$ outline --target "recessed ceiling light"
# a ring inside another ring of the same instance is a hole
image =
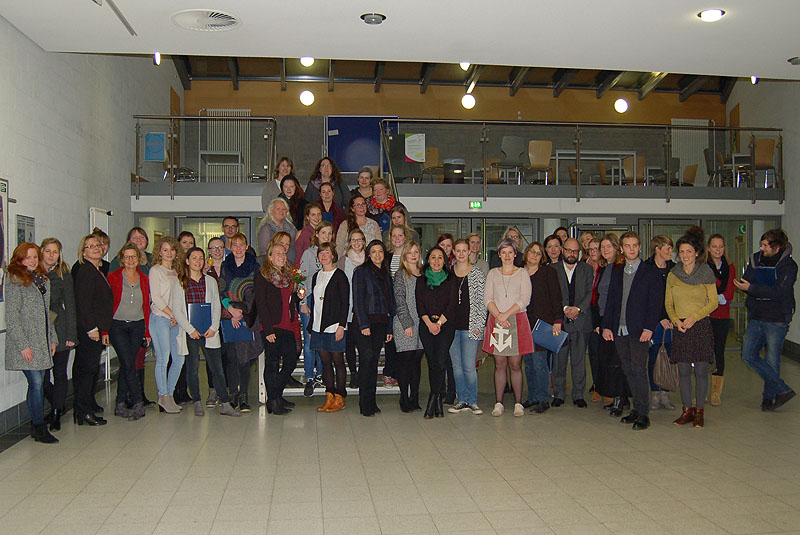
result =
[[[709,9],[699,12],[697,15],[702,21],[707,22],[717,22],[725,15],[725,11],[720,9]]]
[[[620,98],[615,101],[614,105],[614,109],[619,113],[625,113],[628,109],[629,106],[627,100]]]
[[[378,13],[363,13],[360,17],[366,24],[371,25],[378,25],[382,23],[382,22],[386,20],[386,16],[382,14]]]
[[[464,71],[467,71],[471,65],[470,62],[460,62],[459,64],[460,68]]]
[[[758,76],[752,75],[750,78],[752,86],[758,84],[759,80]]]
[[[300,93],[299,98],[302,104],[306,106],[312,105],[315,99],[314,93],[308,90],[305,90]]]
[[[800,65],[800,56],[798,56],[790,58],[786,61],[793,65],[796,66]]]
[[[305,67],[309,67],[313,65],[315,61],[313,57],[309,57],[308,56],[304,57],[301,57],[300,60],[301,65]]]
[[[474,95],[468,93],[462,96],[461,102],[462,106],[466,109],[471,109],[475,106],[476,102]]]

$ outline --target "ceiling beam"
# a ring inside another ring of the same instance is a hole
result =
[[[563,91],[579,71],[576,69],[558,69],[553,76],[553,94],[554,98],[558,98]]]
[[[281,58],[280,63],[280,75],[281,91],[287,91],[287,87],[286,64],[286,58]]]
[[[228,57],[227,62],[234,90],[237,91],[239,90],[239,69],[238,62],[237,58],[233,57]]]
[[[680,90],[679,101],[683,102],[698,91],[707,81],[709,77],[704,75],[702,76],[686,75],[679,80],[678,86]]]
[[[660,84],[669,73],[663,72],[652,72],[647,74],[638,91],[638,99],[642,100]]]
[[[467,77],[465,81],[466,92],[471,94],[476,85],[484,67],[483,65],[472,65],[468,73]]]
[[[334,92],[334,72],[335,60],[331,59],[329,60],[328,79],[328,92]]]
[[[722,104],[726,104],[735,85],[737,78],[733,77],[720,77],[720,101]]]
[[[386,65],[386,61],[377,61],[375,65],[374,78],[374,92],[379,94],[385,71]]]
[[[171,56],[178,75],[184,90],[191,90],[191,82],[192,78],[190,61],[188,56]]]
[[[622,78],[624,74],[624,71],[601,71],[597,76],[595,82],[597,86],[596,93],[596,98],[598,99],[602,98],[604,94],[614,87]]]
[[[509,76],[511,84],[510,87],[510,96],[515,96],[527,77],[530,71],[530,67],[514,67]]]
[[[420,84],[420,93],[424,94],[431,82],[433,73],[436,67],[436,63],[424,63],[421,68],[419,84]]]

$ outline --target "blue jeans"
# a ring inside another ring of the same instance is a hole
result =
[[[525,370],[528,386],[528,392],[527,401],[532,403],[543,402],[548,402],[550,398],[550,370],[548,366],[548,351],[544,350],[528,354],[523,355],[523,359],[525,364]]]
[[[470,405],[477,404],[478,398],[478,390],[477,371],[475,365],[476,358],[480,340],[469,339],[469,330],[456,330],[454,338],[449,351],[454,373],[456,393],[459,401]]]
[[[46,370],[22,370],[28,382],[27,399],[26,399],[30,417],[34,425],[40,425],[44,424],[43,415],[44,398],[43,383]]]
[[[309,326],[310,316],[300,312],[300,317],[303,330],[303,345],[304,367],[304,372],[306,380],[312,379],[318,375],[322,375],[322,364],[319,352],[311,349],[311,340]]]
[[[778,395],[787,393],[792,390],[780,377],[780,364],[783,345],[788,328],[788,323],[772,322],[765,322],[750,319],[743,339],[742,352],[742,357],[746,364],[752,368],[764,381],[763,398],[772,400]],[[760,354],[761,348],[765,348],[765,356],[761,359]]]
[[[151,313],[149,329],[156,357],[155,378],[159,395],[172,395],[179,378],[185,357],[179,354],[177,339],[179,326],[170,326],[170,319]],[[167,367],[170,354],[172,355],[172,364],[167,375]]]

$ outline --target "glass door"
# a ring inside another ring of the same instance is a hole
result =
[[[422,250],[424,256],[428,250],[434,246],[439,235],[447,232],[457,238],[459,237],[459,220],[455,218],[414,218],[411,222],[413,227],[418,233],[420,237]]]
[[[176,234],[185,231],[191,232],[194,236],[196,245],[206,250],[210,238],[219,237],[223,235],[222,224],[222,217],[176,217]],[[239,217],[239,231],[248,238],[248,242],[252,244],[252,240],[250,234],[250,217]]]

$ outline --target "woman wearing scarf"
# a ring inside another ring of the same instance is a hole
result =
[[[343,210],[350,197],[350,193],[344,185],[342,179],[341,172],[335,161],[330,157],[324,157],[318,161],[305,189],[305,197],[308,202],[312,203],[321,201],[321,185],[325,183],[330,183],[334,194],[333,200],[336,206]],[[334,228],[338,228],[337,224]]]
[[[449,352],[455,335],[455,323],[450,321],[455,315],[454,309],[457,299],[454,278],[450,276],[450,271],[445,252],[436,245],[428,252],[422,276],[417,279],[416,288],[416,307],[420,318],[419,335],[428,360],[430,393],[424,414],[424,418],[443,417],[443,392]]]
[[[352,294],[353,274],[355,269],[364,263],[366,256],[366,239],[363,232],[358,228],[351,231],[348,238],[348,244],[344,254],[344,271],[350,284],[350,306],[347,329],[351,336],[346,336],[346,349],[345,356],[348,368],[350,372],[350,388],[358,388],[357,365],[357,360],[355,336],[356,329],[353,323],[353,301]]]
[[[711,377],[711,391],[710,402],[715,407],[721,404],[721,394],[723,386],[725,363],[725,346],[730,324],[730,303],[734,296],[735,288],[733,282],[736,272],[735,264],[728,262],[725,252],[725,244],[724,237],[719,234],[713,234],[708,241],[708,250],[709,254],[708,263],[715,275],[717,296],[719,306],[710,314],[712,330],[714,337],[714,348],[716,368]]]
[[[388,231],[391,221],[391,210],[398,205],[402,206],[390,192],[389,183],[384,179],[378,178],[373,181],[373,194],[367,201],[367,215],[378,223],[382,232]]]
[[[396,312],[392,283],[385,258],[385,248],[381,240],[374,240],[367,246],[367,260],[353,272],[353,310],[356,338],[359,356],[359,402],[361,415],[372,416],[380,411],[376,403],[376,391],[378,360],[382,346],[392,340],[392,319]]]
[[[700,227],[691,227],[677,242],[680,263],[671,270],[667,278],[665,304],[668,315],[675,327],[670,362],[678,364],[683,411],[680,417],[674,421],[675,426],[692,422],[695,427],[704,427],[704,404],[708,389],[709,368],[714,362],[714,346],[713,333],[709,316],[718,306],[715,277],[712,270],[705,261],[704,235]],[[696,384],[696,407],[692,407],[692,373],[694,369]]]

